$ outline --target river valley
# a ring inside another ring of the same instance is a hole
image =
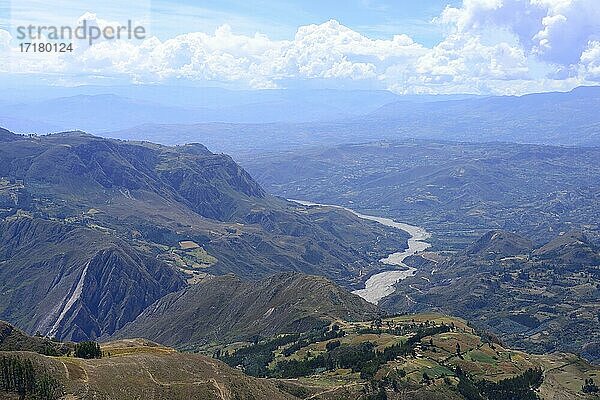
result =
[[[365,288],[357,290],[353,292],[371,303],[376,304],[383,298],[394,292],[394,286],[397,282],[415,274],[416,269],[405,264],[404,260],[408,257],[425,250],[431,246],[426,240],[431,236],[424,228],[395,221],[389,218],[366,215],[345,207],[334,205],[320,204],[306,201],[296,200],[289,200],[307,206],[312,206],[331,207],[343,209],[362,219],[374,221],[386,226],[405,231],[411,236],[408,240],[408,249],[393,253],[379,261],[385,264],[397,267],[397,269],[382,272],[372,275],[365,283]]]

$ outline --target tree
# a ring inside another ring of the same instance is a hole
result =
[[[599,393],[600,389],[594,381],[593,378],[588,378],[590,379],[585,379],[585,383],[582,387],[582,391],[585,393]]]
[[[341,344],[339,340],[335,340],[328,342],[326,345],[326,349],[327,351],[331,351],[340,346]]]
[[[427,373],[428,372],[423,372],[422,377],[422,382],[428,385],[430,384],[431,379]]]

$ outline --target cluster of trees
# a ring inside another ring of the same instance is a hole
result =
[[[472,380],[470,376],[457,367],[456,374],[459,379],[458,390],[467,400],[485,400],[489,399],[498,400],[538,400],[539,398],[535,392],[541,385],[543,381],[543,372],[541,368],[528,369],[523,373],[512,378],[505,379],[498,382],[492,382],[484,380],[476,382]]]
[[[62,396],[62,388],[57,380],[53,378],[45,371],[41,373],[37,372],[30,360],[15,356],[3,356],[0,359],[0,389],[5,392],[10,392],[18,394],[20,398],[30,398],[38,400],[55,400]]]
[[[283,354],[286,358],[293,354],[297,351],[313,343],[315,343],[343,337],[346,333],[336,325],[333,325],[332,330],[326,329],[322,331],[309,334],[306,338],[299,340],[290,346],[283,350]]]
[[[240,367],[249,375],[260,377],[264,377],[268,375],[268,365],[274,358],[273,352],[280,347],[295,342],[300,339],[300,335],[296,334],[292,334],[272,339],[265,342],[259,342],[251,346],[239,349],[232,354],[226,353],[216,353],[215,357],[220,359],[232,367]]]
[[[354,372],[359,372],[362,379],[371,379],[382,365],[400,356],[413,355],[415,346],[425,337],[447,332],[452,328],[448,326],[420,327],[415,334],[405,341],[386,348],[381,352],[375,350],[375,344],[368,342],[353,345],[345,344],[333,347],[326,353],[313,357],[306,357],[301,360],[289,360],[278,362],[271,374],[275,377],[286,378],[295,378],[312,374],[321,370],[350,369]]]
[[[336,348],[341,346],[341,342],[338,340],[331,340],[333,341],[329,341],[326,345],[326,349],[327,351],[331,351],[335,349]]]
[[[219,352],[214,353],[214,357],[218,358],[233,367],[240,367],[249,375],[260,377],[265,377],[271,375],[268,366],[274,359],[274,351],[280,347],[287,346],[282,353],[287,357],[299,350],[313,343],[339,338],[344,336],[345,332],[335,325],[330,328],[328,326],[317,329],[304,334],[292,334],[283,336],[262,342],[256,340],[252,346],[239,349],[232,354]]]
[[[318,370],[332,370],[342,368],[352,369],[355,373],[369,368],[371,362],[376,356],[373,343],[367,342],[354,345],[342,345],[324,354],[312,357],[308,354],[303,360],[286,360],[278,362],[272,374],[273,376],[284,378],[295,378],[309,375]]]
[[[404,323],[396,324],[390,321],[383,322],[381,319],[374,321],[370,327],[362,328],[357,331],[358,334],[380,334],[385,333],[398,336],[402,336],[408,333],[423,329],[437,326],[435,321],[430,321],[428,320],[421,323],[418,323],[413,319],[411,323],[407,324]],[[456,329],[453,322],[448,326],[452,332]],[[440,326],[446,326],[443,322]]]
[[[86,341],[75,344],[74,356],[78,358],[89,359],[100,359],[102,356],[102,352],[100,346],[97,342],[89,341]]]

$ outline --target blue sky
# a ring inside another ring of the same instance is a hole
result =
[[[302,0],[282,1],[264,0],[244,1],[240,0],[168,1],[163,0],[119,1],[81,1],[71,0],[56,2],[35,0],[1,1],[0,3],[0,23],[6,26],[12,18],[12,25],[29,23],[40,25],[71,23],[86,12],[93,12],[105,19],[120,21],[129,19],[146,21],[151,33],[163,39],[186,33],[193,29],[204,31],[214,31],[219,25],[230,24],[236,32],[249,35],[259,31],[274,39],[292,38],[299,26],[324,22],[332,18],[356,31],[375,38],[385,38],[404,32],[425,45],[435,45],[443,36],[443,29],[430,22],[449,5],[458,6],[461,0],[346,0]]]
[[[204,1],[200,2],[186,1],[175,4],[165,1],[153,1],[151,5],[153,12],[152,26],[154,31],[159,34],[185,33],[186,29],[199,19],[205,22],[205,28],[211,30],[224,23],[232,24],[240,33],[252,34],[258,30],[274,39],[285,39],[293,36],[298,26],[324,22],[330,19],[334,19],[358,32],[377,38],[386,38],[399,33],[408,34],[423,44],[432,45],[438,42],[443,36],[442,28],[431,23],[432,19],[440,14],[447,5],[457,5],[461,1],[451,0],[401,0],[393,1],[371,0],[308,0],[278,1],[260,0],[254,1],[226,0],[224,1]],[[179,20],[180,24],[174,24],[173,19]],[[174,19],[164,18],[170,14]]]
[[[298,88],[306,87],[384,89],[406,94],[437,93],[515,94],[570,89],[579,85],[600,84],[600,0],[348,0],[293,0],[289,1],[259,0],[250,1],[234,0],[174,1],[160,0],[121,1],[94,1],[64,0],[50,3],[45,0],[0,1],[0,86],[5,82],[21,84],[37,81],[58,85],[129,83],[161,84],[166,82],[248,89]],[[81,18],[102,28],[131,21],[148,29],[147,39],[135,41],[99,41],[90,47],[77,42],[73,54],[21,54],[14,30],[19,25],[77,25]]]

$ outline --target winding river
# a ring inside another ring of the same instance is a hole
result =
[[[294,200],[289,200],[305,206],[318,206],[339,208],[347,211],[362,219],[374,221],[386,226],[402,230],[408,233],[411,236],[408,240],[408,248],[404,251],[392,253],[379,261],[385,264],[400,267],[400,269],[386,271],[371,276],[365,283],[365,288],[353,292],[371,303],[376,304],[383,298],[394,292],[394,286],[397,282],[415,274],[416,269],[405,264],[404,260],[408,257],[425,250],[431,246],[426,240],[431,236],[425,229],[420,227],[398,222],[388,218],[373,216],[362,214],[348,208],[340,206],[315,203],[306,201]]]

